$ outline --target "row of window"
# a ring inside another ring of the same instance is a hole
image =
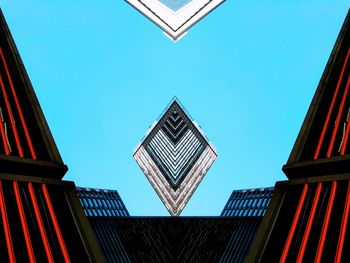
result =
[[[81,203],[83,207],[90,208],[106,208],[121,209],[125,209],[125,208],[121,200],[113,200],[103,199],[100,197],[97,199],[95,199],[83,196],[80,196]]]
[[[128,212],[125,210],[112,210],[94,209],[84,209],[85,214],[86,216],[107,217],[114,217],[129,216]]]
[[[242,217],[257,216],[264,216],[265,212],[266,212],[266,208],[262,208],[258,207],[260,208],[250,208],[245,210],[239,209],[225,209],[222,214],[222,216]],[[270,199],[267,204],[268,205],[270,201]]]
[[[86,216],[102,216],[109,217],[126,216],[130,216],[117,191],[85,188],[81,188],[77,187],[76,191],[81,204],[84,209]]]
[[[262,216],[264,215],[272,197],[273,192],[273,188],[260,188],[262,189],[240,190],[233,191],[233,192],[224,209],[221,216]]]
[[[267,204],[270,199],[270,196],[267,196],[262,198],[257,199],[256,197],[250,197],[246,198],[248,199],[242,198],[231,200],[227,206],[227,208],[232,208],[230,209],[239,208],[262,207],[266,207]]]

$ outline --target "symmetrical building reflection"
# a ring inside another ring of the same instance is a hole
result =
[[[226,262],[350,262],[350,250],[346,249],[350,242],[349,216],[350,210],[350,149],[349,145],[350,85],[350,15],[349,11],[336,42],[290,156],[283,168],[288,180],[276,183],[274,187],[239,190],[234,190],[220,216],[214,217],[177,217],[183,206],[169,206],[172,217],[139,217],[131,216],[116,190],[77,187],[73,182],[61,180],[68,169],[62,160],[2,13],[0,17],[0,262]],[[157,126],[141,145],[144,151],[135,153],[136,159],[144,154],[151,155],[152,165],[140,164],[149,180],[162,173],[165,178],[157,191],[165,196],[170,193],[174,195],[163,203],[177,201],[176,191],[186,179],[186,174],[199,162],[206,148],[214,161],[216,153],[191,120],[184,115],[178,101],[174,100]],[[174,129],[166,135],[176,149],[178,135],[183,131],[202,148],[188,158],[181,160],[188,166],[188,170],[177,169],[178,156],[169,159],[162,151],[169,148],[159,140],[168,121]],[[156,174],[145,171],[151,167],[158,167],[161,172]],[[203,176],[211,164],[200,170]]]

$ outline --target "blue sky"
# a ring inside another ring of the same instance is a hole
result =
[[[132,157],[132,152],[147,130],[173,97],[177,96],[190,114],[201,126],[218,151],[218,157],[181,215],[219,215],[232,191],[236,189],[272,186],[277,181],[286,179],[281,170],[282,165],[286,162],[341,26],[349,7],[349,1],[341,0],[280,0],[252,0],[248,1],[228,0],[191,29],[187,35],[175,44],[162,34],[161,30],[123,1],[61,0],[48,1],[1,0],[1,6],[36,92],[63,159],[70,169],[64,179],[74,181],[78,185],[118,190],[132,215],[168,215],[165,208]]]

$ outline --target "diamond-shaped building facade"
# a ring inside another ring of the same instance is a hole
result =
[[[200,127],[189,116],[175,97],[164,112],[160,119],[150,128],[142,142],[138,146],[133,154],[135,159],[161,199],[171,215],[179,215],[217,156],[216,151],[204,135]]]

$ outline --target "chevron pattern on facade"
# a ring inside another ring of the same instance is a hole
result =
[[[149,138],[145,144],[145,149],[152,159],[158,164],[158,168],[161,170],[165,177],[174,189],[177,189],[179,185],[191,168],[192,166],[198,159],[203,152],[207,144],[207,143],[198,133],[192,131],[189,126],[190,121],[181,109],[177,103],[174,103],[169,110],[169,114],[165,117],[162,124],[158,126],[157,131]]]
[[[179,215],[196,188],[215,159],[217,155],[213,148],[204,136],[199,126],[193,121],[188,116],[176,98],[175,98],[157,123],[153,126],[135,152],[134,157],[167,208],[171,215]]]

